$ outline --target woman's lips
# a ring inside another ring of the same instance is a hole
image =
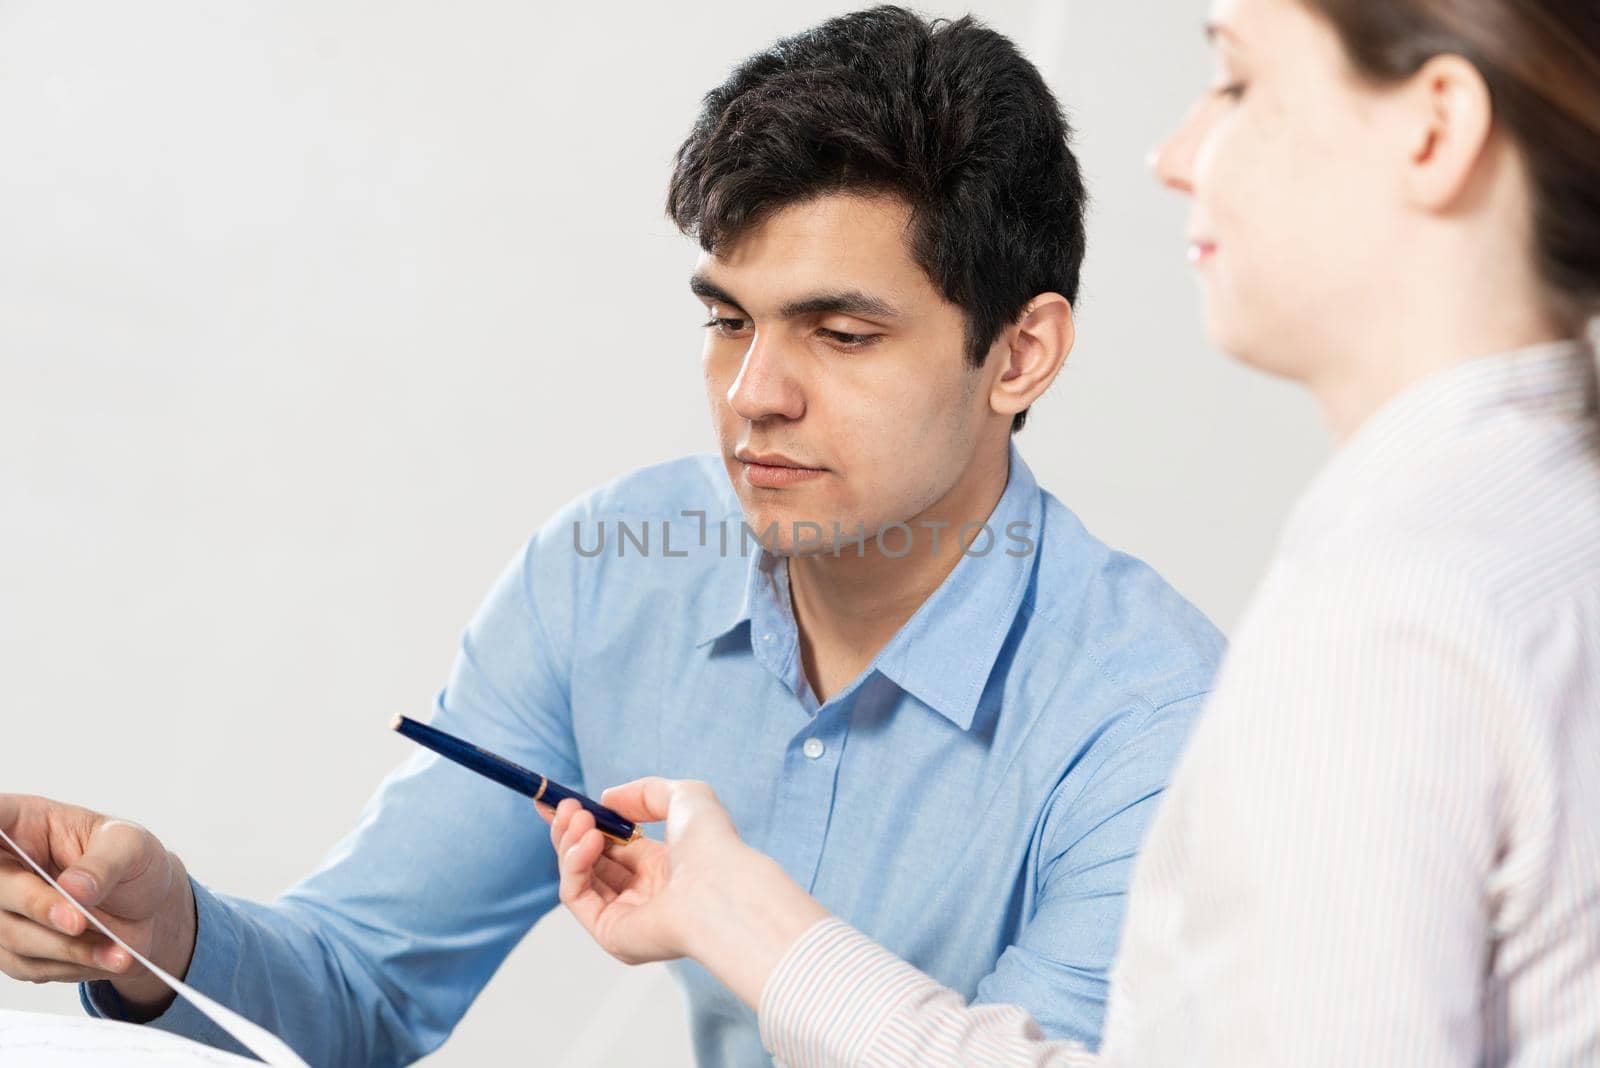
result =
[[[745,481],[752,486],[763,488],[781,488],[801,483],[819,477],[825,473],[825,469],[808,468],[759,463],[748,461],[742,461]]]

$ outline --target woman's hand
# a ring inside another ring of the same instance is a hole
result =
[[[757,1007],[762,986],[790,944],[827,912],[786,875],[775,861],[742,843],[727,812],[706,783],[650,777],[608,789],[599,802],[638,824],[666,820],[665,844],[643,837],[623,846],[609,841],[596,828],[592,815],[570,798],[553,811],[540,804],[539,811],[549,822],[561,869],[560,899],[604,950],[631,964],[689,956],[699,961],[752,1007]]]
[[[700,782],[645,778],[605,791],[599,802],[637,823],[667,820],[667,846],[645,837],[621,847],[597,831],[593,816],[570,798],[553,811],[541,805],[541,813],[551,819],[551,837],[561,862],[560,899],[603,948],[617,958],[632,964],[676,958],[688,954],[692,931],[708,899],[717,893],[709,883],[728,878],[759,857],[742,844],[728,815],[709,786]]]

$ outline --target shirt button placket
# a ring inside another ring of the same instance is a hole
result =
[[[791,741],[774,817],[774,825],[781,828],[782,845],[778,851],[788,873],[809,890],[814,884],[831,815],[831,807],[842,739],[829,729],[829,721],[837,723],[838,709],[815,718],[804,733],[794,736]]]

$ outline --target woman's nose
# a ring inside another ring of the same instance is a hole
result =
[[[1192,111],[1177,129],[1146,155],[1146,165],[1158,182],[1170,189],[1187,195],[1193,193],[1192,168],[1195,146],[1198,139],[1198,114]]]

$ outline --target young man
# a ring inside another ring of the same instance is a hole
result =
[[[668,211],[704,250],[689,285],[708,313],[704,374],[721,452],[644,469],[576,500],[530,538],[469,625],[433,722],[556,780],[591,792],[648,773],[712,781],[746,837],[836,913],[966,996],[1024,1005],[1051,1034],[1096,1040],[1132,857],[1222,653],[1218,632],[1147,567],[1100,544],[1033,479],[1011,439],[1068,354],[1083,241],[1083,191],[1060,110],[1036,71],[1006,39],[969,20],[931,24],[893,7],[838,17],[748,60],[711,94],[675,162]],[[0,798],[0,826],[77,826],[90,842],[80,870],[168,969],[281,1034],[313,1063],[403,1064],[437,1047],[528,927],[557,902],[557,866],[544,826],[521,797],[421,752],[390,776],[323,867],[268,906],[207,890],[146,832],[42,799]],[[12,871],[0,883],[0,905],[19,920],[0,929],[0,965],[19,978],[101,979],[75,917],[53,930],[48,888]],[[766,1060],[753,1015],[695,964],[683,964],[700,1063],[741,1066]],[[83,987],[86,1008],[229,1044],[148,975],[124,973]],[[122,877],[154,871],[157,889],[116,896]]]

